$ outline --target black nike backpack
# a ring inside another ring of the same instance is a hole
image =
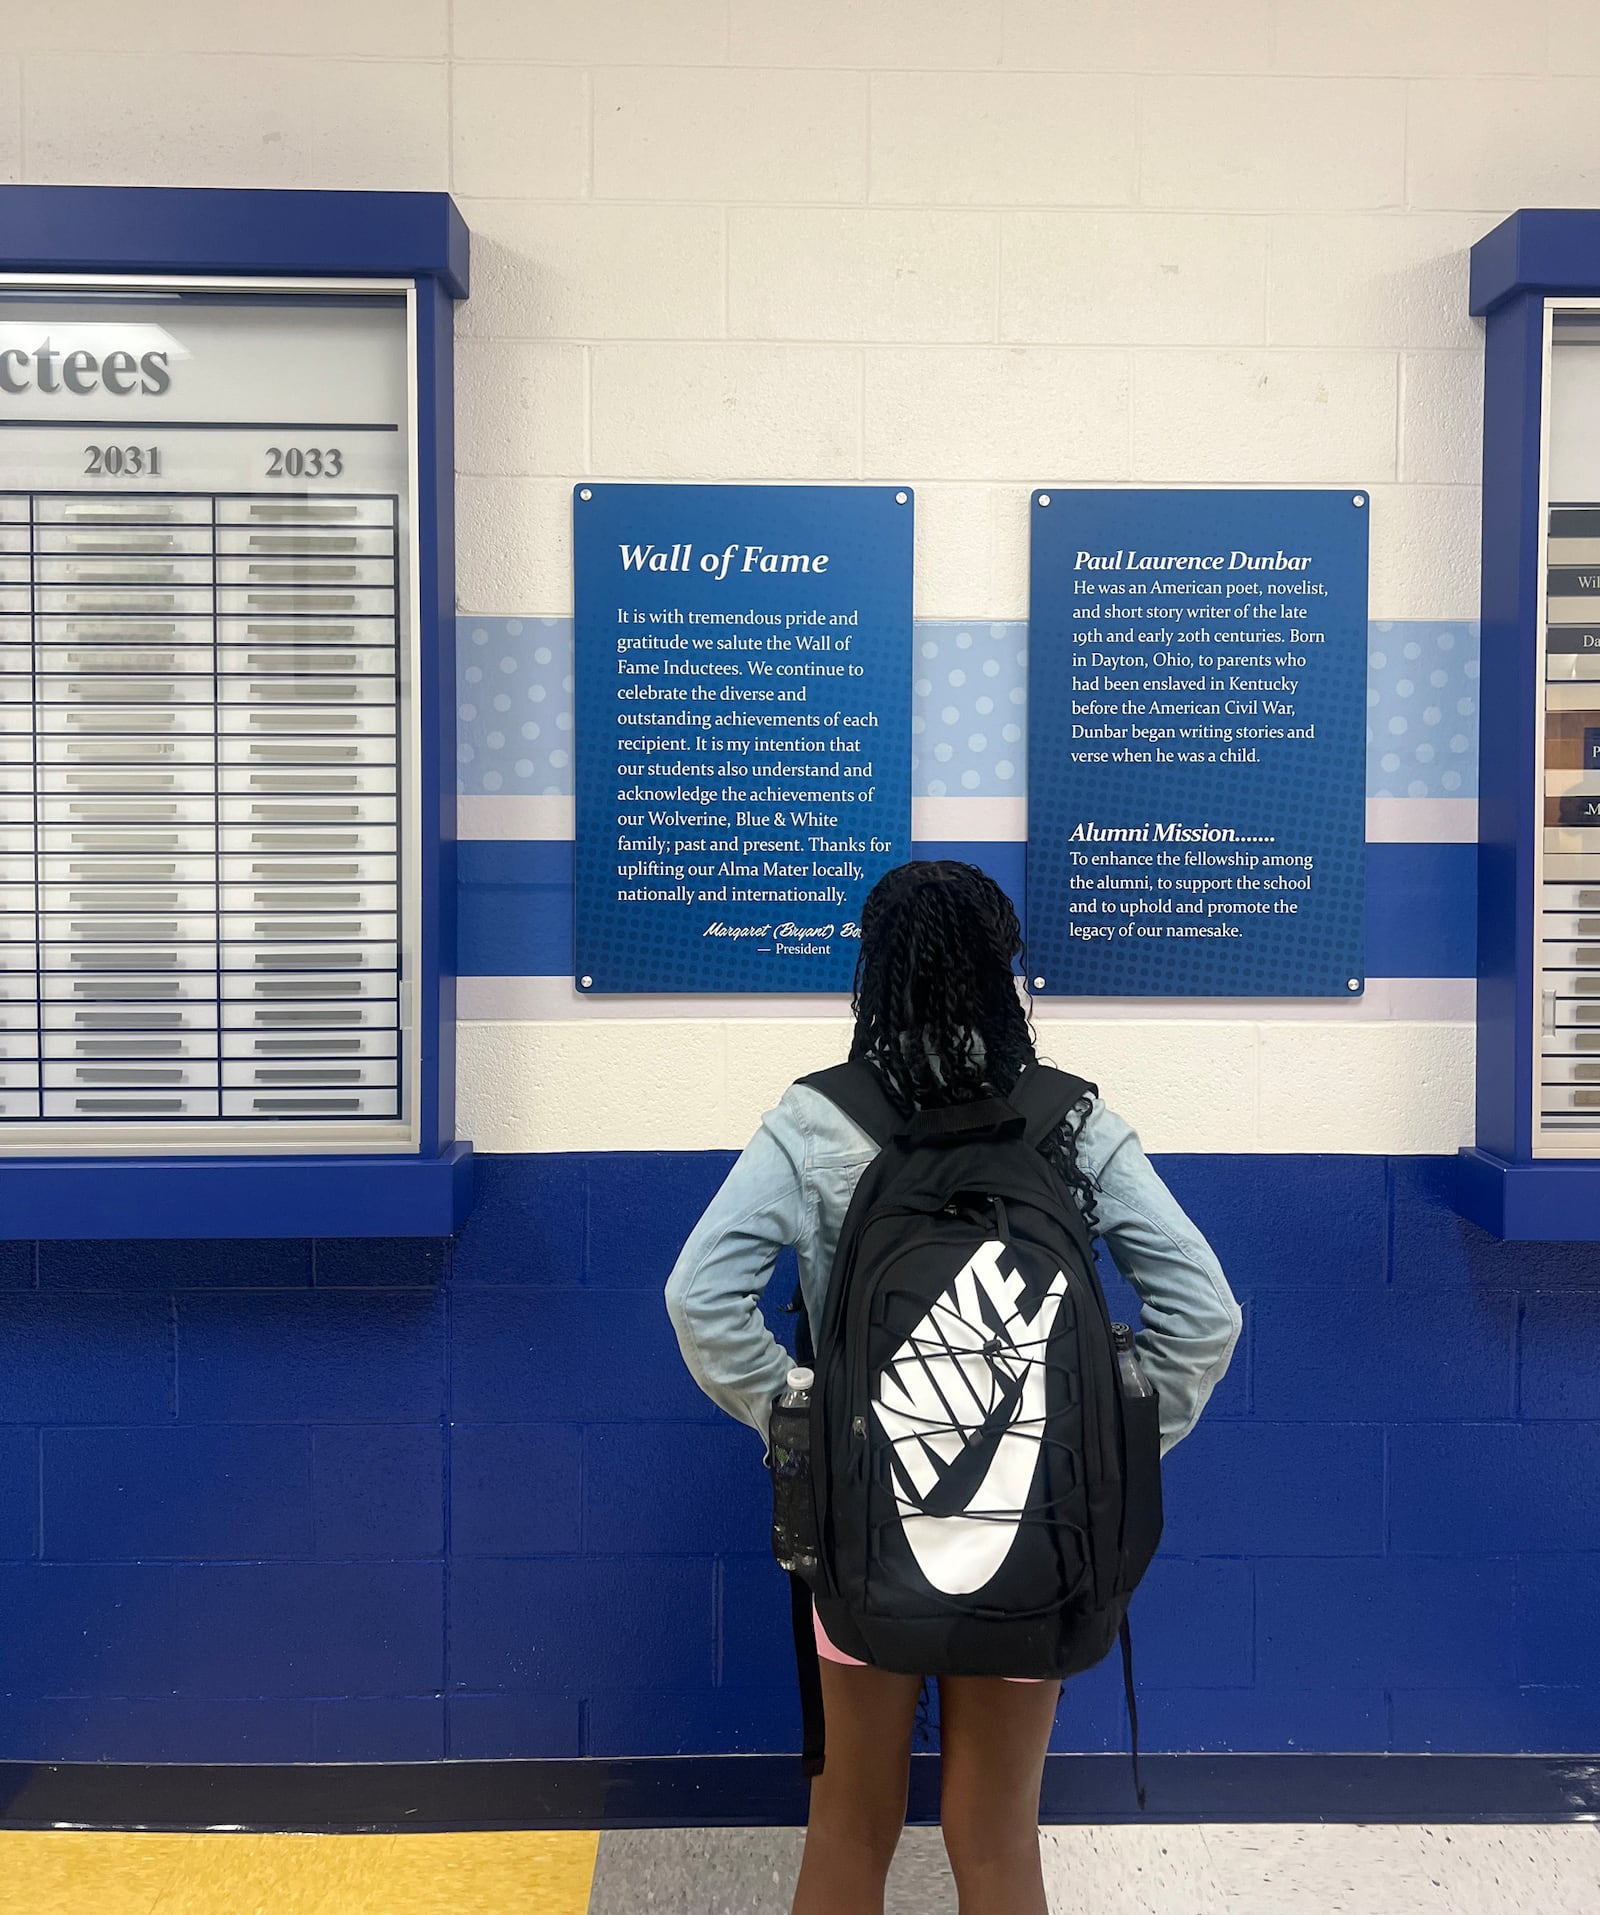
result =
[[[846,1655],[897,1673],[1053,1679],[1097,1664],[1121,1635],[1134,1751],[1138,1750],[1126,1608],[1158,1545],[1162,1524],[1158,1401],[1147,1382],[1125,1393],[1114,1327],[1096,1271],[1090,1235],[1070,1188],[1040,1149],[1094,1086],[1043,1065],[1030,1067],[1009,1094],[902,1115],[869,1065],[852,1062],[800,1080],[830,1100],[879,1144],[843,1222],[813,1355],[801,1309],[801,1353],[814,1367],[810,1431],[818,1547],[809,1593],[796,1582],[794,1611],[810,1774],[821,1770],[821,1716],[810,1598],[830,1641]]]

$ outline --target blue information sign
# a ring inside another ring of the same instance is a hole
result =
[[[1363,986],[1365,702],[1369,499],[1364,491],[1067,491],[1035,492],[1032,510],[1028,907],[1030,966],[1035,988],[1052,995],[1354,996]]]
[[[843,992],[852,984],[864,897],[883,872],[910,857],[910,717],[913,502],[909,490],[890,488],[592,484],[575,488],[577,834],[576,973],[580,990],[600,992]]]

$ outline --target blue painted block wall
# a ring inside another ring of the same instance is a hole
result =
[[[335,1761],[775,1750],[796,1738],[782,1583],[765,1555],[760,1445],[701,1400],[683,1372],[659,1298],[665,1269],[730,1159],[717,1153],[483,1158],[475,1213],[457,1243],[0,1244],[0,1760]],[[1600,1248],[1497,1243],[1458,1219],[1441,1198],[1446,1163],[1412,1158],[1195,1156],[1162,1159],[1161,1170],[1215,1243],[1246,1308],[1247,1336],[1205,1422],[1168,1464],[1169,1534],[1134,1613],[1148,1743],[1167,1750],[1600,1750],[1600,1363]],[[1056,1736],[1060,1750],[1118,1748],[1124,1734],[1117,1672],[1104,1667],[1070,1686]]]

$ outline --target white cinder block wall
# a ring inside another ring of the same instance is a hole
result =
[[[85,0],[50,8],[7,0],[0,56],[0,176],[34,182],[452,189],[475,232],[474,297],[460,314],[459,575],[463,610],[498,615],[570,613],[570,482],[592,477],[908,481],[918,488],[918,614],[991,620],[1026,614],[1026,496],[1029,483],[1360,483],[1373,497],[1372,615],[1382,619],[1475,617],[1481,336],[1465,312],[1466,248],[1509,209],[1600,199],[1600,13],[1578,0],[722,0]],[[1450,1150],[1470,1134],[1470,1026],[1408,1017],[1403,989],[1319,1018],[1235,1014],[1050,1021],[1053,1050],[1097,1071],[1161,1149]],[[464,1127],[487,1149],[733,1144],[791,1069],[837,1046],[836,1019],[708,1018],[689,1004],[467,1028],[463,1050]],[[614,1065],[654,1058],[626,1111],[610,1093]]]

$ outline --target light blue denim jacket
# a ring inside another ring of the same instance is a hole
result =
[[[796,1083],[766,1117],[685,1244],[667,1283],[666,1302],[685,1361],[705,1394],[764,1436],[772,1398],[782,1385],[791,1360],[765,1324],[758,1303],[781,1249],[792,1244],[797,1252],[802,1294],[812,1325],[820,1323],[835,1247],[856,1183],[877,1152],[870,1138],[818,1091]],[[1142,1363],[1159,1394],[1163,1453],[1188,1434],[1229,1362],[1241,1328],[1241,1313],[1213,1252],[1148,1162],[1131,1127],[1096,1098],[1079,1136],[1079,1161],[1096,1185],[1097,1226],[1117,1267],[1140,1297],[1143,1326],[1136,1340]]]

